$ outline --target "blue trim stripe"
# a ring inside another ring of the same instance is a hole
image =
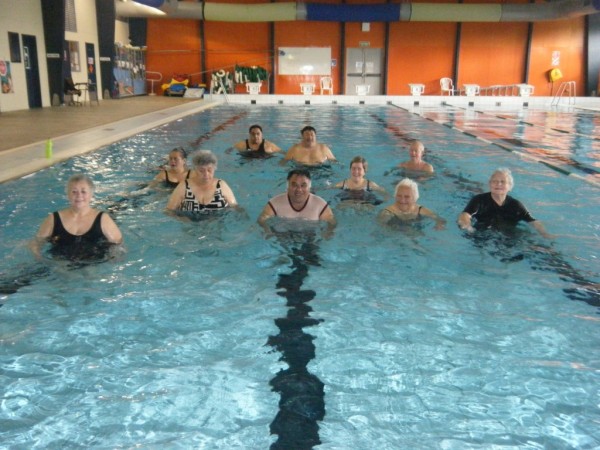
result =
[[[165,0],[135,0],[136,3],[138,3],[146,5],[152,7],[159,8],[163,5],[164,1]]]
[[[311,21],[354,22],[391,22],[400,20],[400,4],[385,4],[363,5],[333,4],[328,4],[306,3],[307,16],[306,20]]]

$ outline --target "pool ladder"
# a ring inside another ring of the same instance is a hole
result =
[[[576,81],[566,81],[561,83],[552,101],[551,106],[558,106],[562,98],[565,97],[568,99],[568,105],[575,105],[576,87]]]

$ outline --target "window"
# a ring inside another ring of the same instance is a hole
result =
[[[65,31],[77,32],[77,26],[75,6],[75,0],[65,0]]]
[[[80,59],[79,46],[79,42],[75,41],[67,41],[70,60],[71,72],[81,72]]]
[[[18,33],[8,32],[9,43],[10,51],[10,62],[20,63],[21,61],[20,42]]]

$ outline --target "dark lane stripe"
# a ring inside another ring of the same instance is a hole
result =
[[[272,389],[280,394],[279,411],[270,426],[271,433],[278,436],[278,440],[272,445],[271,449],[292,449],[297,450],[310,449],[321,443],[318,432],[320,427],[317,422],[323,419],[325,414],[324,385],[316,376],[308,372],[307,365],[315,356],[314,336],[304,332],[303,328],[317,325],[323,321],[309,317],[313,309],[307,304],[317,295],[313,290],[301,290],[304,278],[308,275],[308,265],[319,265],[319,259],[317,254],[318,246],[312,242],[306,241],[297,248],[293,248],[289,255],[292,260],[292,272],[288,274],[280,274],[277,288],[284,288],[278,294],[287,299],[287,316],[274,320],[280,331],[278,335],[269,337],[268,344],[283,354],[281,360],[287,363],[289,367],[278,372],[270,382]]]

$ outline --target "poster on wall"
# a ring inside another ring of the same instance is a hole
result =
[[[0,60],[0,83],[3,94],[10,93],[14,93],[11,73],[10,66],[10,62],[4,60]]]

